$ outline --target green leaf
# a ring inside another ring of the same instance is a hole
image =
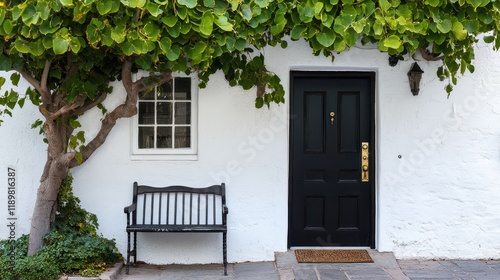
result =
[[[178,17],[174,15],[168,15],[162,18],[162,22],[168,26],[168,27],[172,27],[175,26],[178,20]]]
[[[233,31],[233,26],[232,24],[228,22],[228,18],[225,16],[219,16],[219,17],[215,19],[215,22],[222,30],[227,31]]]
[[[53,47],[54,53],[58,55],[67,52],[69,46],[69,42],[65,39],[60,37],[57,37],[53,39]]]
[[[211,11],[207,11],[205,12],[204,12],[200,22],[200,27],[199,25],[200,31],[201,33],[207,36],[211,35],[213,31],[213,24],[214,18]]]
[[[82,164],[83,160],[83,156],[81,152],[76,152],[74,156],[74,157],[78,164]]]
[[[215,6],[215,0],[203,0],[204,6],[210,8],[214,8]]]
[[[144,26],[141,33],[147,36],[149,40],[156,41],[159,35],[161,30],[160,29],[157,25],[152,22],[149,22],[144,25]]]
[[[390,2],[388,1],[390,0],[380,0],[378,1],[380,6],[383,11],[388,11],[392,6]]]
[[[435,7],[439,6],[440,2],[440,0],[426,0],[425,3],[427,5],[431,5],[429,6]]]
[[[29,42],[25,40],[20,37],[18,37],[14,43],[14,47],[21,53],[29,53],[30,51],[30,44]]]
[[[165,53],[168,53],[170,50],[172,42],[170,38],[168,37],[163,37],[159,42],[159,46],[161,50]]]
[[[19,73],[15,72],[16,73],[11,74],[10,79],[12,83],[14,86],[18,86],[18,85],[20,78],[21,77]],[[1,86],[4,83],[0,83],[0,88]],[[5,82],[5,79],[4,80]]]
[[[302,25],[296,25],[292,30],[291,34],[291,38],[294,40],[297,40],[301,38],[303,33],[307,28],[306,26]]]
[[[80,43],[80,38],[75,37],[71,37],[70,41],[69,42],[69,46],[72,52],[76,54],[79,52],[82,46],[81,41]]]
[[[21,97],[18,101],[18,104],[20,108],[23,108],[26,100],[26,97],[22,98]]]
[[[452,22],[450,20],[446,19],[445,20],[438,22],[437,23],[437,29],[442,33],[447,33],[451,31],[452,27]]]
[[[246,50],[245,49],[247,45],[247,44],[246,40],[245,40],[241,38],[237,39],[239,40],[236,40],[235,45],[234,43],[235,49],[236,49],[240,51]]]
[[[337,51],[339,53],[345,50],[346,46],[346,44],[344,40],[336,40],[334,43],[334,47],[335,51]]]
[[[263,107],[264,103],[264,101],[263,97],[257,97],[255,101],[255,107],[259,109]]]
[[[388,48],[397,49],[401,46],[401,41],[399,37],[395,35],[391,35],[383,40],[383,45]]]
[[[484,42],[489,43],[490,43],[494,42],[495,38],[494,36],[486,36],[482,39],[484,39]]]
[[[9,20],[10,19],[5,19],[2,25],[3,29],[5,33],[6,34],[8,35],[13,31],[14,25],[13,21]]]
[[[97,1],[96,5],[97,11],[98,9],[99,14],[104,15],[108,14],[111,10],[113,6],[113,2],[110,0],[99,0],[101,1]]]
[[[177,45],[173,45],[170,49],[168,53],[166,54],[167,58],[171,61],[174,61],[178,59],[180,55],[181,51],[181,48]]]
[[[268,7],[269,3],[268,0],[255,0],[255,2],[260,8],[264,8]]]
[[[455,36],[458,40],[464,40],[467,36],[468,33],[467,32],[461,23],[457,21],[456,20],[453,24],[452,30]]]
[[[42,120],[38,119],[31,125],[31,129],[34,129],[38,127],[41,127],[44,122]]]
[[[466,2],[472,5],[475,9],[479,7],[482,3],[484,1],[480,0],[466,0]]]
[[[74,129],[77,128],[81,127],[81,123],[77,120],[73,119],[69,119],[69,123],[70,127]]]
[[[130,7],[133,8],[143,8],[145,5],[146,4],[146,0],[128,0],[129,4]]]
[[[121,25],[119,25],[111,29],[111,37],[115,42],[119,44],[123,42],[125,40],[126,36],[125,26]]]
[[[250,6],[246,4],[242,4],[241,8],[241,12],[243,17],[245,20],[250,21],[252,19],[253,15],[253,14],[252,10]]]
[[[191,9],[196,7],[197,5],[197,0],[176,0],[177,3],[181,5],[183,5]]]
[[[59,0],[60,3],[64,6],[73,6],[73,1],[71,0]]]
[[[189,50],[187,54],[191,59],[195,60],[199,59],[207,47],[207,44],[204,42],[200,42],[202,41],[198,42]]]
[[[149,2],[147,6],[147,9],[150,14],[154,17],[158,17],[159,15],[163,14],[163,10],[160,7],[160,6],[154,3]]]
[[[329,47],[334,43],[335,39],[336,36],[334,31],[330,29],[325,29],[315,36],[317,37],[316,38],[319,43],[325,47]]]

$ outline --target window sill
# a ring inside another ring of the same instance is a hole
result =
[[[173,154],[169,155],[161,154],[132,154],[131,156],[131,160],[134,161],[197,161],[198,159],[198,155],[196,154],[191,154],[187,155],[177,154],[178,155]]]

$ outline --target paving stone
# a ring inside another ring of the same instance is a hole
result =
[[[500,279],[500,275],[499,274],[495,272],[496,273],[472,273],[470,276],[475,280],[491,280]]]
[[[349,278],[347,277],[345,272],[341,270],[330,269],[326,268],[317,268],[316,272],[317,271],[319,273],[320,277],[321,280],[328,280],[332,279],[339,280],[348,280]]]
[[[362,280],[360,279],[369,280],[392,280],[394,279],[387,275],[376,275],[372,276],[349,276],[349,279],[356,280]]]
[[[305,269],[294,269],[295,275],[295,279],[298,280],[314,280],[318,279],[316,272],[314,269],[315,268],[309,268]]]
[[[279,279],[282,280],[295,280],[295,274],[293,269],[291,268],[287,268],[289,269],[279,269],[278,271],[279,275]]]
[[[458,278],[451,272],[446,270],[431,270],[417,269],[415,270],[403,270],[404,273],[411,279],[454,279]]]
[[[409,279],[399,267],[397,268],[383,268],[386,273],[392,278],[390,279],[399,280],[409,280]]]
[[[456,265],[460,267],[463,271],[470,272],[483,272],[488,273],[494,271],[488,266],[487,266],[485,262],[481,261],[453,261]]]
[[[387,275],[387,273],[381,268],[359,268],[355,269],[351,269],[345,270],[348,276],[374,276]]]

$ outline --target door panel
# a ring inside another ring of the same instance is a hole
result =
[[[334,72],[291,72],[292,110],[290,142],[290,211],[289,246],[373,246],[374,238],[374,165],[373,138],[374,73]],[[369,142],[369,182],[362,182],[361,149],[362,142]]]

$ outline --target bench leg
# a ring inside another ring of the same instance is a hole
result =
[[[127,232],[127,254],[126,269],[125,271],[128,276],[129,273],[130,256],[130,241],[131,243],[130,236],[130,232]]]
[[[134,263],[138,262],[137,261],[137,232],[134,232],[134,248],[133,250],[134,254],[133,252],[134,259]]]
[[[227,276],[227,232],[223,232],[223,259],[224,271],[224,275]]]

